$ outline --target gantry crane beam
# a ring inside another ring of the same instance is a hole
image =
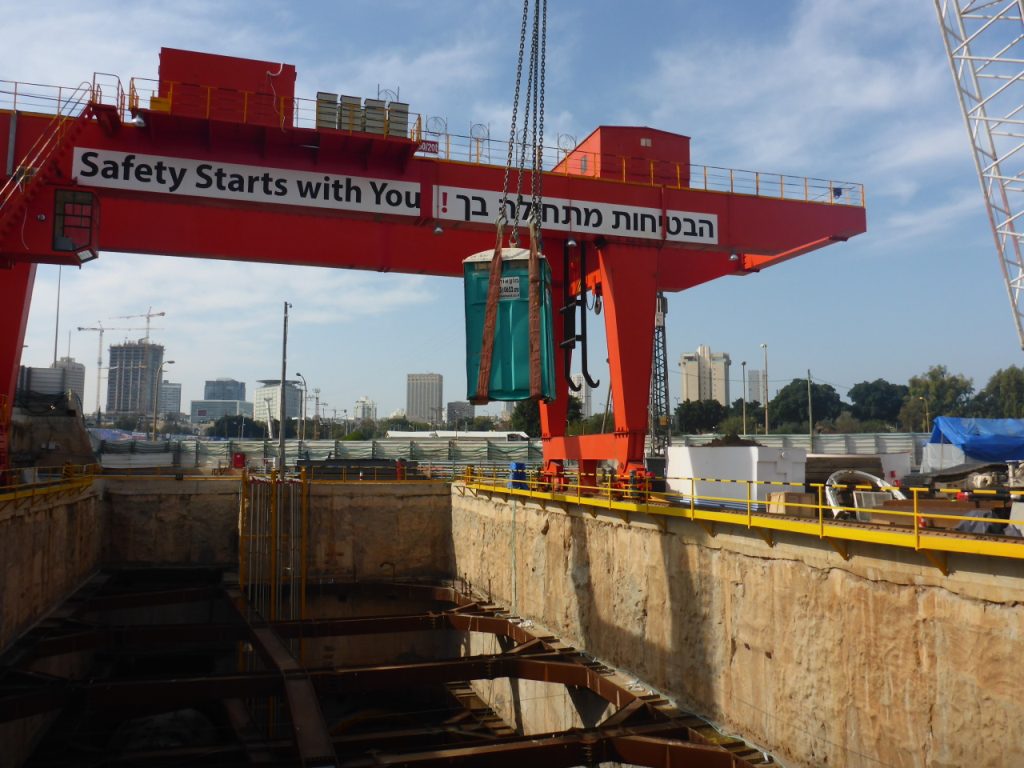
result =
[[[0,341],[0,395],[11,389],[21,347],[9,341],[24,330],[16,314],[30,300],[32,263],[82,263],[102,250],[455,276],[461,276],[464,257],[492,246],[505,168],[424,156],[419,135],[380,135],[361,130],[294,127],[291,108],[277,85],[271,121],[253,122],[255,96],[235,93],[229,104],[216,103],[224,91],[212,70],[209,84],[192,102],[174,101],[175,83],[162,83],[150,106],[134,103],[131,122],[116,108],[93,102],[65,134],[65,144],[53,153],[52,166],[19,205],[18,227],[12,227],[0,207],[0,264],[13,269],[18,279],[0,284],[0,306],[8,307],[14,335]],[[602,127],[546,174],[542,230],[546,251],[559,254],[569,239],[588,241],[597,254],[582,279],[604,301],[612,396],[616,404],[614,434],[565,437],[566,393],[540,408],[548,465],[572,458],[589,471],[601,460],[615,460],[623,472],[643,466],[657,291],[679,291],[722,276],[747,274],[861,233],[867,228],[861,187],[750,173],[741,193],[737,175],[714,168],[724,186],[691,176],[687,137],[650,129]],[[53,128],[50,116],[0,112],[0,146],[11,146],[13,157],[27,156],[34,142]],[[559,259],[551,259],[555,296],[565,280]],[[262,76],[278,66],[233,59]],[[663,147],[684,145],[685,157],[665,157]],[[640,158],[609,155],[611,142]],[[558,355],[555,380],[564,381],[564,360]],[[555,313],[554,337],[562,338],[562,321]],[[172,58],[164,49],[161,66]]]

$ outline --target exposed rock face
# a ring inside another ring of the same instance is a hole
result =
[[[627,524],[621,517],[495,498],[490,500],[452,492],[456,569],[477,588],[574,644],[656,686],[687,708],[716,720],[795,766],[1024,766],[1024,699],[1017,671],[1024,628],[1024,572],[1016,561],[951,556],[948,578],[914,552],[855,544],[850,562],[816,539],[779,536],[773,548],[748,531],[723,526],[714,538],[689,521],[671,520],[665,532],[640,515]]]

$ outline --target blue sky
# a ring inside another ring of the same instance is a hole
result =
[[[560,133],[582,138],[601,123],[646,125],[691,136],[693,163],[861,182],[867,189],[868,233],[748,277],[724,279],[669,297],[668,334],[671,398],[679,397],[678,357],[704,343],[733,357],[733,397],[739,397],[740,361],[761,368],[761,343],[768,344],[771,390],[807,373],[844,391],[857,382],[881,377],[900,384],[937,363],[970,377],[980,389],[997,369],[1020,362],[1020,348],[932,3],[835,0],[767,3],[633,2],[552,0],[550,5],[546,125],[550,145]],[[296,64],[299,96],[312,97],[318,89],[373,96],[379,87],[399,90],[414,112],[446,117],[451,132],[466,134],[473,123],[488,123],[493,137],[506,136],[518,40],[520,2],[491,0],[418,2],[381,0],[334,3],[198,2],[0,2],[6,40],[22,42],[0,48],[0,79],[74,85],[98,71],[155,78],[161,45]],[[113,316],[163,310],[152,336],[167,347],[170,380],[183,383],[183,401],[201,397],[203,380],[227,375],[248,382],[280,376],[281,301],[293,302],[288,373],[300,371],[339,415],[364,394],[377,401],[381,416],[405,405],[405,373],[442,372],[446,401],[465,398],[462,284],[450,279],[198,261],[131,254],[105,254],[81,270],[63,270],[59,349],[66,355],[69,328],[120,324]],[[57,269],[39,268],[23,363],[48,366],[53,355]],[[71,355],[87,365],[86,408],[95,405],[96,333],[71,333]],[[606,383],[601,346],[594,344],[591,368]],[[140,334],[108,333],[106,342]]]

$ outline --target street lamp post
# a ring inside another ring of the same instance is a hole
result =
[[[174,364],[175,360],[162,361],[158,367],[154,383],[153,400],[153,415],[152,440],[156,442],[158,409],[158,402],[159,389],[164,365]]]
[[[742,411],[743,433],[745,436],[747,433],[747,420],[746,397],[747,391],[746,368],[746,361],[741,361],[742,375]]]
[[[917,399],[923,402],[925,410],[925,426],[924,431],[928,432],[930,428],[930,417],[928,401],[927,399],[921,396],[918,396]]]
[[[763,351],[764,367],[763,385],[764,395],[764,434],[767,435],[769,434],[768,383],[768,367],[767,344],[763,342],[760,346]]]

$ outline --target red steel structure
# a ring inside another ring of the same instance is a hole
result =
[[[0,151],[8,161],[0,169],[0,401],[12,399],[37,263],[80,265],[103,250],[461,277],[464,257],[492,246],[505,167],[455,160],[450,154],[451,136],[429,136],[418,121],[372,123],[370,101],[356,119],[323,100],[316,103],[319,127],[301,127],[300,113],[312,102],[294,98],[295,69],[289,65],[162,49],[159,81],[148,96],[137,80],[125,92],[116,78],[102,76],[58,96],[57,115],[17,104],[17,84],[2,84],[15,108],[0,110]],[[593,476],[598,461],[614,460],[623,474],[643,467],[657,291],[680,291],[722,276],[747,274],[866,231],[863,188],[855,184],[690,166],[688,137],[644,127],[604,127],[545,167],[543,235],[556,297],[584,286],[603,301],[615,421],[613,434],[565,436],[566,394],[563,357],[556,355],[560,395],[541,407],[546,468],[556,473],[565,460],[577,460],[584,476]],[[573,258],[567,275],[560,254],[576,244],[591,254],[584,275]],[[554,333],[562,338],[562,316],[555,312]]]

